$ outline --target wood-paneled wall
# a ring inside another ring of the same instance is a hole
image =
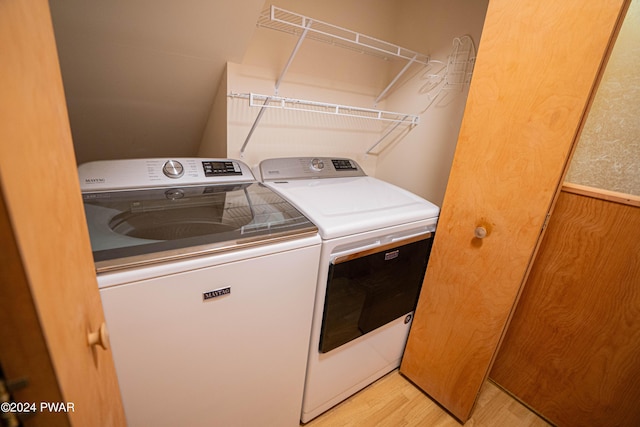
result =
[[[559,426],[640,426],[640,198],[565,186],[559,198],[537,257],[490,376],[496,382],[546,418]]]

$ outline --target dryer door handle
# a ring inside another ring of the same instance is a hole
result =
[[[428,233],[419,235],[409,238],[373,247],[369,249],[363,248],[359,252],[352,253],[337,257],[333,260],[333,264],[337,264],[349,261],[355,259],[401,247],[401,246],[431,238],[432,233]]]

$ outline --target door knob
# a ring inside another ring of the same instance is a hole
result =
[[[106,325],[103,321],[99,329],[94,332],[89,332],[88,337],[88,344],[91,346],[99,346],[106,350],[109,348],[109,338]]]
[[[475,237],[479,239],[482,239],[486,237],[488,233],[487,232],[486,228],[481,226],[477,226],[474,232]]]

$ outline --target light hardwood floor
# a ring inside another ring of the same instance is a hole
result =
[[[397,370],[392,372],[317,418],[304,425],[304,427],[326,427],[361,426],[390,427],[409,426],[432,427],[460,427],[461,424],[405,378]],[[540,427],[550,425],[488,380],[483,387],[471,419],[463,426],[508,427]]]

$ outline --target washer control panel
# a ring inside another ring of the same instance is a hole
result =
[[[242,175],[242,170],[238,162],[232,161],[203,161],[202,163],[203,165],[205,176],[209,177],[220,176],[233,176]]]
[[[260,176],[263,181],[272,181],[296,179],[325,178],[335,178],[367,176],[361,168],[354,160],[342,158],[303,157],[301,158],[280,158],[268,159],[261,162],[259,166]]]
[[[152,159],[135,159],[96,161],[83,164],[78,167],[81,191],[103,191],[170,186],[180,186],[218,184],[246,182],[254,182],[255,178],[247,165],[240,161],[228,159],[188,158],[165,159],[156,158]]]

